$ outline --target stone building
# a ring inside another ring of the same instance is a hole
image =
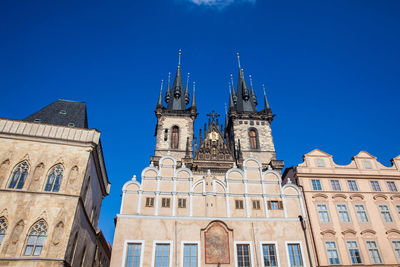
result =
[[[304,156],[304,162],[295,167],[287,169],[284,174],[284,183],[296,184],[302,189],[309,220],[309,228],[311,236],[310,243],[314,251],[316,266],[340,265],[345,266],[357,265],[378,266],[399,266],[400,262],[400,194],[398,190],[400,183],[400,155],[392,160],[392,166],[384,166],[373,156],[363,151],[356,155],[348,165],[339,165],[334,162],[331,155],[316,149]]]
[[[136,267],[159,266],[297,266],[309,266],[309,259],[305,233],[301,219],[306,220],[300,189],[294,184],[281,185],[281,171],[283,167],[283,161],[277,160],[271,133],[271,123],[274,118],[265,95],[263,109],[257,111],[257,100],[252,84],[249,89],[240,64],[237,91],[231,83],[229,111],[225,119],[225,127],[219,124],[218,115],[213,112],[209,114],[209,121],[200,132],[198,138],[194,136],[194,125],[197,114],[194,84],[191,105],[187,107],[190,101],[188,81],[183,88],[180,59],[172,88],[169,81],[165,95],[165,107],[161,90],[155,112],[157,118],[156,131],[156,147],[149,166],[142,171],[139,182],[135,177],[124,185],[120,213],[117,214],[111,266],[132,266]]]
[[[58,100],[23,120],[0,119],[0,266],[109,266],[110,249],[97,226],[102,200],[109,193],[110,185],[106,171],[100,139],[100,132],[95,129],[88,129],[86,103]]]

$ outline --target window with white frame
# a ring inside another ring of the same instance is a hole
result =
[[[381,192],[381,188],[379,182],[377,181],[370,181],[371,186],[373,191],[377,192]]]
[[[368,222],[368,219],[366,211],[364,205],[358,204],[354,206],[356,207],[355,208],[356,212],[359,222]]]
[[[339,255],[337,250],[336,243],[335,241],[328,241],[324,243],[326,246],[329,263],[331,265],[336,265],[340,264],[340,262]]]
[[[299,243],[288,243],[287,245],[289,260],[290,266],[303,266],[303,262],[301,250],[300,245]]]
[[[393,222],[393,220],[390,213],[389,209],[387,205],[379,205],[379,209],[381,213],[383,221],[386,222]]]
[[[327,205],[325,204],[317,204],[318,215],[320,220],[320,222],[329,222],[330,220],[328,212]]]
[[[262,244],[262,249],[264,266],[278,266],[276,250],[275,244]]]
[[[322,189],[321,183],[320,180],[314,179],[311,180],[312,184],[312,187],[314,191],[321,191]]]
[[[361,264],[362,262],[361,254],[360,253],[357,242],[355,241],[348,241],[346,242],[350,257],[352,264]]]
[[[348,184],[348,187],[350,191],[358,191],[358,188],[356,180],[347,180]]]
[[[341,191],[341,188],[339,180],[330,180],[332,189],[334,191]]]
[[[128,243],[127,246],[127,251],[126,262],[125,266],[128,267],[138,267],[140,266],[141,248],[141,243]]]
[[[248,244],[237,244],[236,248],[237,256],[238,267],[249,267],[251,266],[250,253],[250,245]]]
[[[184,267],[197,267],[198,265],[198,245],[196,244],[191,244],[187,243],[189,244],[184,244]]]
[[[395,252],[397,259],[397,260],[400,264],[400,241],[392,241],[393,248]]]
[[[170,246],[170,244],[157,243],[156,245],[155,262],[155,267],[169,267]]]
[[[398,192],[398,190],[394,181],[387,181],[388,190],[391,192]]]
[[[377,245],[375,241],[366,241],[366,243],[370,258],[372,263],[375,264],[381,264],[382,262],[381,258]]]
[[[338,204],[337,207],[339,215],[341,222],[350,222],[350,218],[347,210],[347,206],[344,204]]]

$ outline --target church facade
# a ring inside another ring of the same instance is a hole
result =
[[[88,128],[86,103],[58,100],[23,120],[0,119],[0,266],[109,266],[111,250],[97,225],[103,198],[109,194],[110,185],[104,163],[99,130]]]
[[[152,266],[236,266],[310,266],[309,249],[306,242],[308,238],[304,223],[307,218],[300,189],[293,183],[282,184],[281,171],[283,167],[283,161],[277,160],[271,132],[271,123],[274,117],[264,92],[264,106],[261,110],[257,109],[257,99],[251,81],[249,88],[239,62],[237,87],[231,84],[229,100],[229,111],[226,115],[224,126],[219,124],[218,115],[213,112],[209,114],[209,121],[195,138],[194,125],[197,115],[194,83],[192,96],[190,101],[188,81],[183,87],[180,61],[171,87],[169,80],[164,99],[161,89],[155,112],[156,118],[156,147],[149,166],[143,169],[139,182],[135,177],[124,184],[120,211],[117,215],[111,262],[111,266],[133,266],[137,267]]]

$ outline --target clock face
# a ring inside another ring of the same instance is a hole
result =
[[[219,138],[219,136],[217,132],[213,131],[214,132],[210,132],[208,135],[208,138],[212,140],[213,141],[217,141]]]

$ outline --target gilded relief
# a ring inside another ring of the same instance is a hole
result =
[[[204,232],[205,238],[205,260],[206,264],[219,264],[217,263],[225,264],[230,264],[229,243],[229,237],[228,233],[225,229],[219,222],[215,222]]]

